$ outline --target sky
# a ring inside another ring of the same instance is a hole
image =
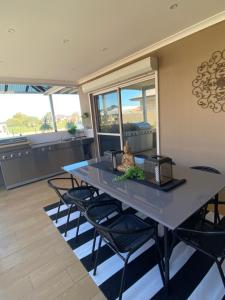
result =
[[[35,116],[41,119],[45,114],[45,113],[50,111],[49,97],[39,94],[0,94],[0,122],[5,122],[7,119],[12,117],[15,113],[20,112],[27,115],[31,116]],[[77,95],[63,95],[53,95],[53,99],[55,114],[70,115],[74,112],[80,113],[80,109],[79,96]]]
[[[140,101],[130,101],[130,99],[141,96],[141,92],[142,91],[138,90],[122,89],[121,92],[122,107],[127,106],[138,106],[140,105]],[[117,94],[117,92],[111,92],[113,93],[109,93],[105,94],[105,98],[107,101],[107,105],[108,107],[112,105],[118,105]],[[101,100],[100,102],[100,109],[104,108],[103,107],[103,104]]]

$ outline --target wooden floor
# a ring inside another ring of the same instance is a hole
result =
[[[42,181],[9,191],[0,190],[0,300],[8,300],[21,299],[26,300],[39,299],[43,299],[47,300],[54,299],[98,300],[105,299],[103,295],[93,282],[79,261],[74,255],[70,248],[60,235],[57,230],[43,210],[43,207],[56,201],[57,197],[50,189],[47,185],[46,181]]]
[[[5,300],[24,299],[22,300],[43,299],[49,300],[53,299],[98,300],[105,299],[101,292],[92,281],[83,267],[67,244],[60,235],[57,230],[43,210],[43,207],[56,201],[56,196],[47,185],[46,181],[42,181],[9,191],[0,190],[0,300]]]

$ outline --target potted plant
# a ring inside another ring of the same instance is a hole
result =
[[[88,122],[87,122],[89,118],[89,113],[88,112],[84,112],[81,117],[82,119],[83,124],[85,128],[88,128]]]
[[[67,123],[68,133],[75,136],[77,131],[77,127],[75,123],[71,122],[69,122]]]
[[[115,180],[118,181],[122,181],[128,179],[145,180],[145,175],[144,170],[137,166],[133,166],[128,168],[127,168],[124,173],[125,174],[116,177]]]

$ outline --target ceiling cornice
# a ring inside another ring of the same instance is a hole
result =
[[[102,68],[95,72],[78,80],[78,85],[82,85],[82,84],[90,81],[108,73],[112,72],[112,71],[122,67],[149,55],[150,53],[168,45],[179,40],[199,31],[225,20],[225,11],[223,11],[213,16],[193,25],[184,29],[184,30],[180,31],[175,34],[168,37],[147,47],[128,56],[114,63]]]

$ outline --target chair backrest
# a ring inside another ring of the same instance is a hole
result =
[[[114,248],[115,249],[120,252],[119,247],[116,241],[116,237],[123,235],[131,236],[132,235],[142,234],[143,232],[153,228],[153,224],[150,224],[144,228],[135,230],[132,227],[132,230],[129,230],[129,227],[125,226],[128,224],[123,224],[118,222],[118,226],[116,226],[116,229],[110,227],[111,221],[109,224],[107,220],[104,224],[99,224],[93,216],[96,216],[97,212],[96,214],[97,209],[103,206],[110,205],[114,206],[114,210],[118,212],[117,218],[113,221],[116,222],[122,216],[121,211],[121,207],[118,202],[116,204],[115,201],[106,200],[108,201],[100,201],[88,207],[85,213],[85,216],[89,223],[90,223],[95,227],[99,234],[107,240]]]
[[[210,222],[205,220],[204,223],[209,223],[211,227],[213,226],[215,227],[207,230],[199,228],[200,229],[194,229],[182,228],[180,227],[176,229],[176,231],[179,235],[181,233],[183,237],[187,242],[189,241],[193,241],[195,245],[203,246],[204,249],[209,249],[210,254],[220,257],[225,256],[225,232],[224,228],[219,226],[220,225],[214,225]],[[201,241],[198,243],[196,245],[196,241]]]
[[[48,180],[47,182],[49,186],[53,189],[61,200],[63,200],[63,194],[69,190],[76,185],[77,187],[79,186],[78,181],[74,178],[64,178],[61,177],[57,178],[53,178]],[[58,183],[62,183],[64,181],[65,183],[65,180],[71,182],[71,187],[65,187],[61,185],[58,185]]]
[[[91,205],[87,208],[85,212],[85,216],[87,220],[98,232],[102,237],[106,238],[113,247],[117,250],[117,245],[115,244],[113,236],[114,230],[112,230],[108,225],[107,227],[108,221],[105,223],[100,225],[96,217],[98,214],[98,209],[108,205],[114,207],[114,210],[120,213],[120,209],[118,205],[113,201],[108,200],[106,201],[102,200],[104,201],[102,201],[98,203],[96,202],[95,204]]]
[[[74,189],[74,188],[67,190],[67,192],[66,194],[81,211],[85,211],[86,209],[95,198],[94,197],[95,194],[99,195],[99,192],[97,188],[91,186],[83,185],[81,186],[79,186]],[[74,191],[74,190],[76,190],[75,194]]]
[[[191,169],[194,169],[207,172],[217,174],[221,174],[220,171],[212,167],[206,166],[192,166]]]

